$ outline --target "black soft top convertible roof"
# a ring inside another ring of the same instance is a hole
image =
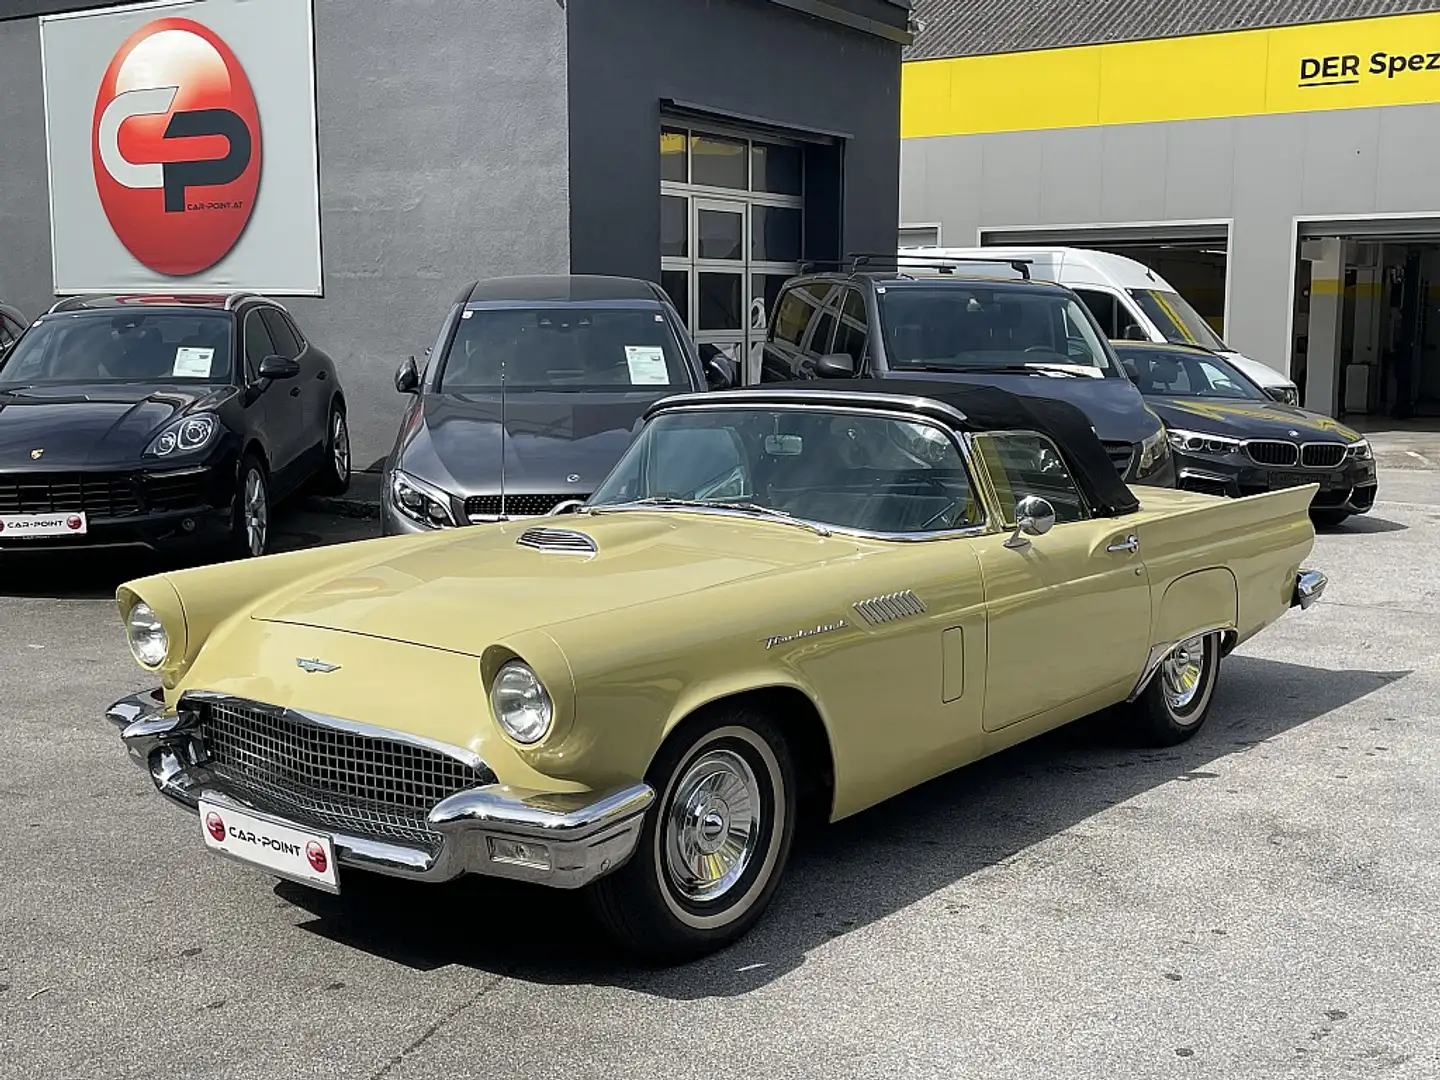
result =
[[[856,378],[848,381],[806,380],[765,383],[728,391],[717,391],[666,398],[652,406],[647,416],[682,403],[691,406],[729,402],[792,404],[801,402],[877,406],[911,411],[963,432],[1031,430],[1048,436],[1060,450],[1072,474],[1093,509],[1102,516],[1115,516],[1139,510],[1139,502],[1122,479],[1084,412],[1061,400],[1020,395],[989,386],[926,380]]]

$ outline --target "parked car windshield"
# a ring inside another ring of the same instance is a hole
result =
[[[1018,368],[1068,368],[1081,375],[1121,377],[1089,315],[1079,302],[1060,292],[956,284],[937,287],[908,285],[881,289],[878,298],[888,366],[894,371],[1001,370]]]
[[[1133,289],[1129,292],[1169,343],[1176,344],[1188,344],[1211,350],[1228,351],[1228,347],[1221,338],[1184,298],[1172,291]]]
[[[952,529],[979,523],[983,517],[954,438],[927,423],[869,413],[772,408],[693,409],[662,414],[651,421],[586,505],[601,508],[640,503],[690,504],[702,512],[709,508],[780,514],[830,526],[877,533],[909,533]]]
[[[110,312],[85,312],[47,316],[29,330],[12,349],[0,367],[0,385],[114,382],[224,382],[230,376],[232,325],[229,316],[215,312],[128,312],[117,314]]]
[[[1144,396],[1176,396],[1217,399],[1270,401],[1269,397],[1245,375],[1221,357],[1192,351],[1129,347],[1117,344],[1115,348],[1122,364]]]
[[[438,387],[442,392],[499,391],[503,371],[506,390],[687,390],[695,388],[680,345],[670,324],[658,308],[558,305],[541,307],[465,309],[440,368]]]

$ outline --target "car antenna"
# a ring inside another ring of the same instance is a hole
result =
[[[508,435],[506,416],[507,389],[506,384],[506,361],[502,352],[500,368],[500,382],[501,427],[499,443],[500,447],[500,481],[499,520],[507,520],[506,513],[506,454]]]

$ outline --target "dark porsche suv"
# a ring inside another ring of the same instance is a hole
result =
[[[807,274],[788,280],[776,300],[762,352],[761,382],[862,377],[931,380],[990,385],[1018,394],[1064,400],[1084,411],[1126,483],[1174,487],[1175,469],[1162,421],[1146,405],[1084,304],[1066,287],[1031,280],[1023,262],[1013,263],[1019,278],[963,276],[926,266],[867,271],[859,258],[849,271]]]
[[[265,554],[272,505],[309,481],[334,494],[350,482],[350,448],[344,395],[331,358],[307,340],[283,306],[255,294],[221,296],[93,296],[64,299],[31,324],[0,360],[0,555],[37,549],[135,545],[157,549],[191,545],[240,559]]]

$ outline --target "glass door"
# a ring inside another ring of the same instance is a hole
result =
[[[747,282],[746,240],[748,235],[749,208],[744,201],[712,198],[696,198],[691,201],[693,217],[691,234],[695,237],[693,324],[697,344],[715,346],[739,368],[748,352],[750,325]]]

